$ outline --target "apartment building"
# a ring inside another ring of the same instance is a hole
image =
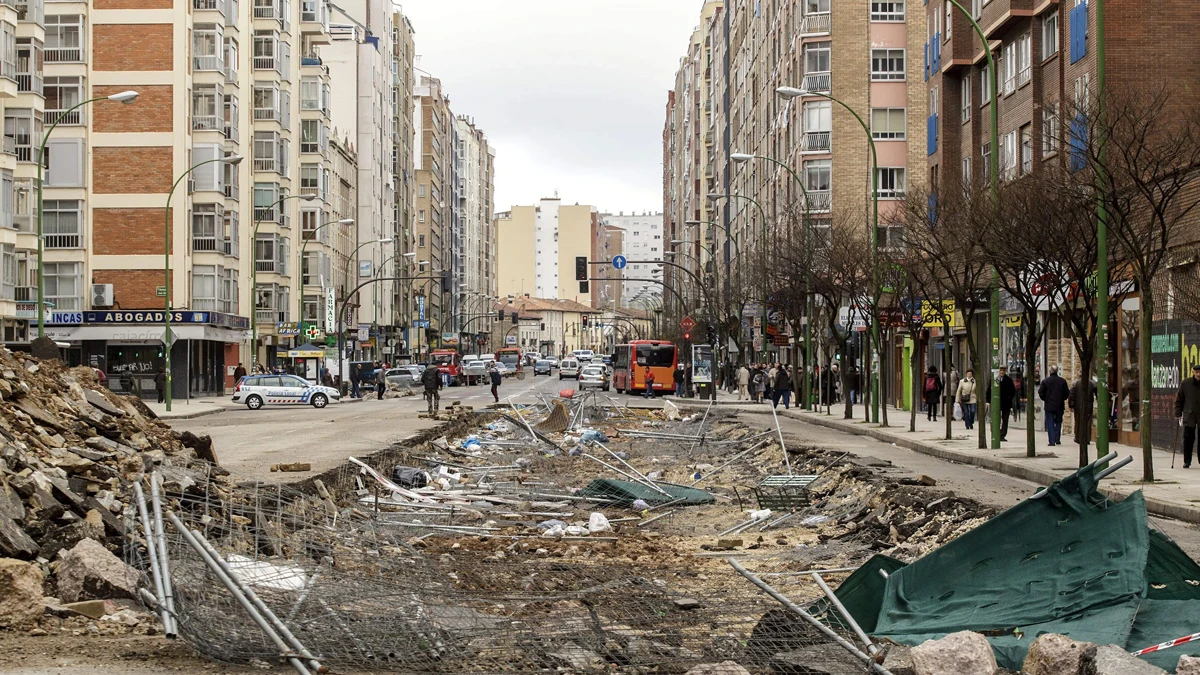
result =
[[[621,249],[629,261],[661,260],[666,252],[675,250],[670,239],[664,238],[664,214],[644,212],[640,213],[630,213],[620,212],[616,214],[603,214],[602,219],[609,228],[622,230],[623,240]],[[651,280],[652,270],[662,267],[641,262],[630,262],[626,270],[625,281],[622,288],[622,307],[627,306],[627,299],[642,294],[661,294],[661,285]],[[681,249],[693,242],[685,242]]]
[[[565,205],[558,196],[541,200],[537,206],[516,206],[496,216],[498,291],[501,297],[530,295],[534,297],[570,300],[595,307],[619,298],[619,284],[591,282],[584,291],[576,278],[576,257],[585,257],[592,261],[606,259],[623,252],[623,238],[619,232],[606,229],[598,210],[590,205]],[[609,265],[594,265],[589,267],[589,278],[619,279],[619,274]]]
[[[486,312],[491,300],[497,295],[495,275],[496,253],[492,216],[494,212],[492,175],[496,151],[488,144],[487,135],[469,118],[460,115],[455,123],[458,129],[459,185],[457,195],[461,232],[456,244],[462,270],[456,292],[460,299],[460,308],[456,315],[456,330],[461,331],[474,328],[467,325],[470,320]]]
[[[416,179],[416,216],[415,220],[417,275],[437,277],[416,282],[413,289],[417,304],[414,326],[427,332],[422,336],[418,335],[420,343],[440,340],[441,327],[449,312],[448,299],[452,249],[447,247],[449,212],[449,166],[453,158],[452,135],[454,121],[449,108],[449,99],[443,94],[440,80],[422,75],[415,90],[414,139],[414,163]]]
[[[399,276],[416,277],[416,234],[414,228],[415,185],[414,140],[415,46],[413,25],[401,11],[392,11],[392,82],[391,91],[393,116],[391,126],[393,154],[391,172],[394,200],[394,218],[397,232],[395,250],[399,252]],[[402,358],[409,356],[415,330],[411,324],[414,309],[413,284],[408,282],[392,283],[393,305],[398,311],[399,349],[395,356]]]

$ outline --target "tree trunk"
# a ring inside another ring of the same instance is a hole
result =
[[[920,360],[921,352],[919,345],[921,344],[919,331],[911,332],[911,337],[913,344],[913,348],[910,356],[911,382],[912,387],[910,407],[910,417],[909,432],[916,432],[916,421],[918,404],[921,387],[920,388],[921,375]]]
[[[1142,291],[1140,315],[1139,354],[1139,381],[1138,394],[1140,398],[1139,415],[1139,427],[1143,458],[1143,482],[1152,483],[1155,479],[1152,453],[1151,388],[1151,336],[1154,302],[1153,293],[1149,283],[1139,282]]]
[[[877,389],[880,408],[880,425],[885,428],[889,426],[888,421],[887,409],[888,405],[888,398],[885,393],[887,381],[883,374],[887,372],[885,354],[883,348],[877,345],[877,352],[879,356],[878,381]],[[881,338],[882,342],[887,342],[885,329]]]
[[[1034,392],[1032,377],[1036,364],[1036,354],[1038,343],[1037,316],[1036,309],[1026,308],[1024,316],[1026,327],[1024,388],[1026,395],[1026,431],[1027,457],[1036,457],[1036,441]]]
[[[950,383],[950,370],[949,366],[950,360],[950,336],[948,330],[946,334],[943,338],[943,346],[941,364],[942,377],[945,383],[943,390],[943,419],[945,426],[945,436],[946,440],[952,439],[952,410],[950,398],[948,391]]]
[[[973,312],[970,318],[964,316],[965,332],[969,357],[973,368],[977,375],[976,381],[979,382],[978,374],[983,372],[982,355],[976,345],[973,329],[977,327],[976,316]],[[987,422],[985,414],[978,414],[979,427],[977,448],[982,450],[988,448],[987,437]],[[989,386],[999,386],[997,382],[992,382],[990,366],[987,371]],[[987,415],[990,415],[991,411],[989,406]]]
[[[844,396],[844,419],[848,420],[853,419],[853,406],[849,390],[850,376],[850,369],[848,366],[839,369],[841,385],[841,390]],[[846,353],[845,348],[842,353]]]

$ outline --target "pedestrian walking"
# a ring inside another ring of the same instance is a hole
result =
[[[1200,364],[1195,364],[1192,369],[1192,377],[1188,378],[1181,383],[1175,399],[1174,408],[1175,416],[1184,429],[1183,468],[1190,468],[1193,456],[1193,449],[1197,440],[1197,426],[1200,421]]]
[[[1043,401],[1043,409],[1045,413],[1045,421],[1048,434],[1049,446],[1061,445],[1061,434],[1063,417],[1067,400],[1070,395],[1070,387],[1064,379],[1058,375],[1058,366],[1050,366],[1048,377],[1041,382],[1038,391],[1039,398]]]
[[[243,378],[247,376],[247,370],[240,361],[236,366],[233,377],[235,381],[235,385],[240,382]]]
[[[1000,441],[1006,441],[1009,420],[1017,393],[1014,381],[1008,374],[1006,367],[1002,366],[999,369],[999,401],[1001,414]],[[984,396],[986,400],[991,401],[991,386],[990,383]]]
[[[977,383],[972,369],[968,369],[964,377],[959,380],[956,390],[955,399],[962,409],[963,419],[967,430],[973,429],[977,413]]]
[[[161,366],[154,378],[158,404],[164,403],[165,399],[166,383],[166,374],[164,369]]]
[[[383,363],[379,362],[375,362],[375,386],[378,399],[382,399],[385,391],[386,391],[386,369]]]
[[[749,387],[751,376],[750,372],[746,365],[741,365],[737,371],[738,402],[749,396]]]
[[[841,375],[838,363],[832,363],[830,371],[830,401],[835,404],[841,402]]]
[[[431,365],[423,371],[420,379],[424,389],[424,395],[427,401],[428,409],[428,414],[436,414],[440,404],[440,395],[439,391],[444,385],[443,381],[436,365]]]
[[[646,388],[644,396],[649,399],[654,397],[653,387],[655,382],[655,377],[654,373],[650,367],[646,366],[644,373],[644,379]]]
[[[683,398],[686,382],[686,374],[685,365],[681,363],[677,365],[676,369],[673,371],[674,385],[674,389],[675,397]]]
[[[851,366],[848,376],[848,386],[851,405],[858,405],[860,386],[860,374],[857,366]]]
[[[765,386],[766,384],[765,394],[765,398],[770,401],[775,402],[776,400],[774,392],[774,384],[777,373],[776,363],[769,363],[764,365],[766,377]]]
[[[351,396],[356,399],[361,398],[361,392],[360,387],[362,375],[362,370],[363,364],[360,364],[352,369],[350,374],[351,392]]]
[[[495,402],[499,403],[498,389],[502,381],[502,377],[494,362],[489,368],[489,374],[491,387],[490,388],[492,394]]]
[[[930,365],[926,375],[923,386],[923,401],[925,402],[928,421],[937,422],[937,411],[944,389],[944,385],[938,374],[938,370],[936,366]]]
[[[753,399],[755,403],[761,403],[763,399],[766,389],[766,374],[761,365],[757,365],[754,370],[751,387]]]
[[[782,365],[777,368],[773,389],[774,393],[773,400],[773,407],[777,407],[781,399],[786,409],[790,409],[790,397],[792,389],[792,383],[787,367]]]

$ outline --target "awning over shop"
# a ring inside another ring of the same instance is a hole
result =
[[[152,342],[161,341],[166,327],[160,324],[142,324],[140,325],[88,325],[66,326],[46,326],[46,335],[55,340],[70,342],[78,342],[95,340],[137,342]],[[249,340],[249,331],[232,329],[208,325],[182,324],[172,323],[171,329],[177,340],[207,340],[230,343],[238,343]]]
[[[316,346],[310,343],[306,343],[293,349],[288,350],[286,354],[288,358],[321,358],[325,357],[326,353],[324,348]]]

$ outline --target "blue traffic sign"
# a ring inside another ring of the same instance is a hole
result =
[[[618,255],[613,257],[612,262],[613,267],[618,270],[624,269],[628,265],[627,260],[625,256]]]

